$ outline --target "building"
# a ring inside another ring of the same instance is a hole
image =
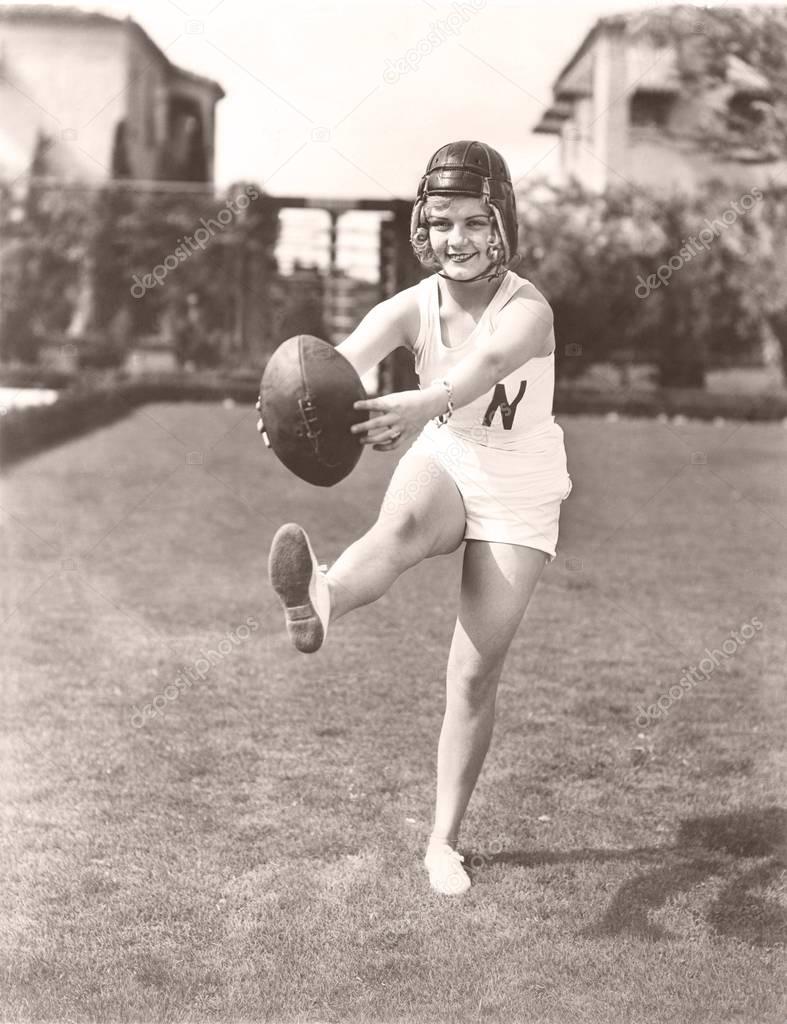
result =
[[[727,53],[724,74],[716,86],[698,92],[685,86],[679,69],[692,59],[701,60],[707,27],[698,8],[680,7],[606,17],[598,20],[553,83],[553,101],[533,131],[559,136],[563,183],[573,180],[597,193],[618,183],[688,191],[713,178],[746,188],[764,184],[787,173],[787,160],[732,144],[726,153],[711,150],[699,140],[709,113],[757,119],[767,115],[774,97],[774,85],[759,71],[732,53]],[[680,35],[678,46],[653,33],[654,17],[669,18],[670,30]]]
[[[212,183],[214,171],[215,106],[225,94],[218,83],[175,66],[134,20],[52,6],[10,5],[0,7],[0,179],[13,180],[30,172],[42,177],[97,182],[122,178]]]

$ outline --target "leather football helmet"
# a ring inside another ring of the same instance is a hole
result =
[[[501,274],[517,253],[518,225],[514,190],[509,169],[503,157],[492,147],[482,142],[462,140],[444,145],[433,154],[419,183],[411,217],[410,236],[415,254],[423,261],[424,248],[431,249],[428,245],[428,226],[425,220],[424,209],[427,198],[431,196],[471,196],[481,198],[492,212],[502,245],[496,259],[494,276]]]

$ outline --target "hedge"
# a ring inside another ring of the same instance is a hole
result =
[[[647,391],[622,389],[609,391],[577,386],[558,386],[555,392],[554,410],[556,414],[578,414],[601,415],[612,412],[632,417],[681,416],[691,419],[712,420],[718,417],[731,420],[758,421],[784,420],[787,416],[787,392],[748,395],[716,393],[701,389],[679,388],[664,388]]]
[[[20,459],[120,419],[141,405],[157,402],[195,401],[219,401],[228,397],[248,407],[251,416],[258,392],[257,378],[224,378],[211,374],[192,379],[179,376],[151,378],[66,391],[52,404],[11,409],[0,420],[0,464],[8,465]],[[556,415],[574,414],[599,415],[610,413],[636,417],[674,416],[681,415],[691,419],[710,420],[720,417],[732,420],[761,421],[787,420],[787,394],[741,395],[715,394],[699,389],[663,389],[651,391],[602,390],[564,385],[556,388],[554,408]]]
[[[259,390],[258,381],[249,378],[220,380],[211,378],[192,379],[174,376],[64,391],[53,404],[11,409],[0,419],[0,465],[6,465],[120,419],[141,405],[158,402],[195,401],[218,401],[228,398],[249,406],[252,414]]]

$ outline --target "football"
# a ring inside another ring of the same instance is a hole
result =
[[[316,486],[332,486],[346,477],[353,469],[360,458],[363,448],[359,435],[350,432],[351,426],[368,418],[369,411],[353,409],[354,402],[367,398],[365,389],[352,364],[329,343],[311,335],[298,335],[283,342],[270,357],[262,376],[258,407],[261,418],[260,429],[265,442],[288,469],[302,479]]]

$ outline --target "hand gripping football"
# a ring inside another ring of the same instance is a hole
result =
[[[266,444],[289,470],[307,482],[319,486],[332,486],[346,477],[357,464],[363,449],[359,435],[350,432],[351,426],[368,418],[368,411],[353,409],[353,403],[367,397],[363,384],[351,363],[329,343],[310,335],[298,335],[283,342],[270,357],[262,376],[258,408],[261,418],[258,426]]]

